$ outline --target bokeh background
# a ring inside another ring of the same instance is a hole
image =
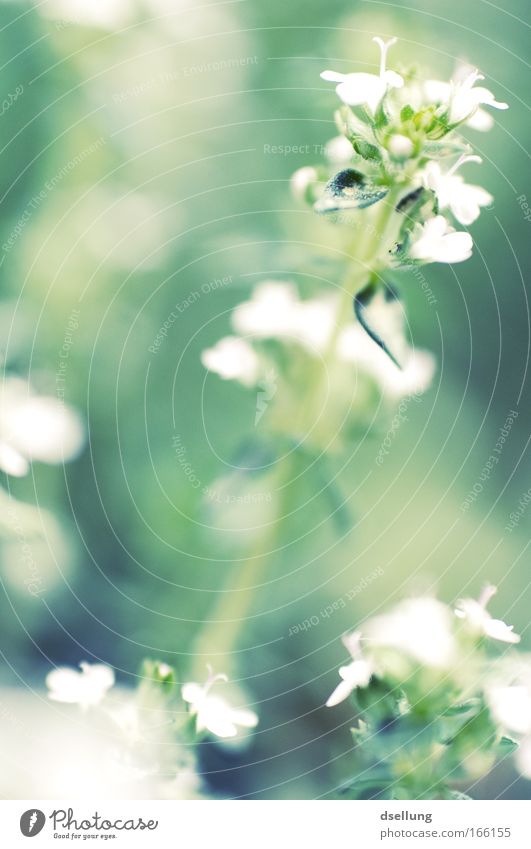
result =
[[[200,352],[229,331],[230,311],[260,279],[334,280],[337,236],[332,226],[292,199],[288,181],[295,168],[320,162],[322,145],[333,135],[334,90],[319,79],[321,69],[372,70],[377,60],[372,35],[398,36],[392,67],[414,63],[447,80],[460,60],[479,66],[498,99],[510,102],[489,134],[468,133],[485,164],[470,174],[496,197],[473,228],[474,258],[456,267],[428,266],[423,271],[437,303],[430,302],[412,275],[401,282],[414,341],[438,356],[438,376],[420,404],[411,404],[382,467],[374,465],[382,434],[362,435],[333,475],[353,517],[351,527],[337,526],[329,502],[303,467],[297,481],[297,509],[285,518],[237,640],[236,674],[262,719],[251,750],[227,755],[209,748],[204,766],[219,791],[254,798],[315,798],[340,783],[349,761],[348,708],[323,709],[345,655],[339,636],[408,591],[436,591],[445,601],[476,594],[487,579],[500,586],[494,609],[523,634],[523,647],[531,649],[529,571],[530,509],[510,532],[508,519],[529,487],[529,311],[526,290],[531,228],[520,196],[529,195],[529,3],[512,0],[502,8],[485,0],[409,0],[408,4],[338,0],[212,2],[193,0],[46,0],[42,3],[0,2],[1,100],[23,88],[0,112],[1,342],[5,369],[28,376],[41,391],[63,395],[87,420],[88,445],[79,459],[63,468],[35,464],[25,479],[4,478],[5,492],[37,508],[26,535],[45,590],[36,597],[28,593],[22,539],[5,523],[0,554],[1,729],[4,739],[12,736],[23,705],[27,740],[48,722],[42,681],[52,665],[98,659],[113,666],[123,687],[134,686],[141,658],[155,655],[186,671],[198,667],[197,644],[216,655],[203,632],[219,590],[242,564],[268,509],[269,483],[237,470],[254,425],[255,394],[204,372]],[[504,764],[472,795],[529,797],[529,786]],[[496,466],[467,510],[461,507],[480,476],[511,410],[518,412]],[[35,791],[30,775],[11,783],[8,769],[2,779],[3,796]],[[314,616],[320,623],[290,636],[290,628]],[[350,594],[350,600],[327,617],[319,612]],[[179,314],[161,341],[159,331],[174,310]],[[242,498],[250,485],[263,497]]]

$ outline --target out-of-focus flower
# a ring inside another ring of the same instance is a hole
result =
[[[364,626],[363,633],[372,656],[380,648],[389,648],[408,656],[420,664],[437,669],[447,669],[454,663],[457,653],[457,645],[453,631],[451,613],[445,605],[431,597],[421,597],[402,601],[388,613],[373,618]]]
[[[474,69],[463,78],[456,77],[449,83],[433,80],[425,81],[424,88],[427,100],[443,104],[448,114],[448,121],[452,125],[464,122],[469,123],[477,116],[478,108],[483,105],[498,109],[504,110],[508,108],[508,104],[496,101],[492,92],[484,87],[476,87],[474,83],[485,78]],[[489,129],[488,123],[482,117],[476,123],[475,129]]]
[[[331,163],[338,166],[344,164],[346,165],[352,159],[353,153],[353,148],[351,143],[345,136],[341,135],[333,138],[328,141],[325,146],[324,153],[327,160]]]
[[[108,690],[114,685],[115,679],[113,670],[105,664],[90,664],[82,661],[79,665],[81,671],[67,667],[60,667],[49,673],[46,678],[46,685],[49,690],[49,698],[55,701],[72,704],[79,704],[83,709],[99,704],[105,696]]]
[[[498,592],[495,586],[487,585],[481,594],[479,600],[467,599],[460,600],[455,611],[456,616],[463,620],[470,629],[479,636],[487,636],[498,641],[515,644],[520,642],[520,636],[514,633],[513,626],[508,626],[501,620],[492,618],[486,608],[490,600]]]
[[[380,70],[379,75],[362,72],[356,73],[344,74],[328,70],[321,73],[321,78],[325,80],[338,83],[336,91],[341,100],[346,104],[352,106],[367,105],[370,110],[375,113],[388,88],[399,88],[403,86],[404,80],[399,74],[386,69],[386,58],[389,47],[396,43],[396,37],[386,42],[376,36],[373,40],[379,45],[381,53]]]
[[[214,347],[202,351],[201,361],[207,369],[218,374],[222,378],[228,380],[237,380],[246,386],[251,386],[256,383],[260,375],[260,359],[250,344],[244,339],[233,336],[223,337]]]
[[[363,329],[356,323],[345,328],[339,336],[337,349],[340,359],[357,365],[376,380],[385,394],[392,398],[421,394],[427,390],[431,384],[435,372],[436,360],[428,351],[412,349],[406,345],[400,346],[401,368],[397,366],[385,352],[374,343]]]
[[[85,437],[84,428],[80,417],[74,410],[52,397],[40,396],[34,393],[28,383],[21,379],[9,377],[5,379],[0,389],[0,467],[9,474],[19,476],[26,474],[32,461],[40,461],[48,463],[59,463],[75,458],[82,448]]]
[[[214,674],[210,672],[208,679],[203,685],[193,682],[185,683],[181,690],[182,699],[189,704],[189,712],[196,717],[196,729],[198,733],[207,731],[221,738],[235,737],[238,732],[238,726],[245,728],[254,728],[258,723],[258,717],[254,712],[248,709],[234,708],[223,698],[211,693],[212,686],[218,681],[228,681],[227,676],[223,674]]]
[[[300,300],[295,286],[289,283],[276,281],[265,281],[256,287],[251,299],[239,305],[233,313],[232,322],[234,328],[238,333],[256,338],[280,338],[291,339],[299,343],[312,353],[319,353],[325,349],[331,335],[335,320],[336,302],[334,297],[315,298],[307,301]]]
[[[409,248],[409,255],[412,259],[428,262],[457,263],[466,260],[471,256],[473,244],[470,234],[463,232],[456,232],[442,215],[439,215],[427,220],[424,224],[416,224],[413,233],[413,241]]]
[[[91,0],[87,2],[83,0],[49,0],[39,7],[39,11],[50,17],[86,26],[92,26],[105,29],[113,29],[121,26],[129,19],[131,12],[131,7],[128,0]]]
[[[528,687],[519,685],[503,686],[489,688],[487,692],[487,700],[491,711],[494,717],[507,731],[519,734],[528,734],[531,730],[531,694]]]
[[[290,182],[291,189],[294,196],[299,199],[303,199],[310,185],[317,181],[318,176],[316,168],[309,166],[305,166],[300,168],[292,174]]]
[[[339,668],[339,675],[343,679],[331,694],[326,703],[327,707],[335,706],[346,699],[357,687],[366,687],[369,683],[373,673],[373,668],[371,663],[362,657],[360,642],[361,632],[354,632],[346,637],[342,640],[353,658],[351,663]]]
[[[436,193],[440,211],[449,208],[456,219],[465,226],[469,225],[479,217],[481,207],[486,206],[492,203],[493,197],[480,186],[466,184],[462,176],[455,173],[460,166],[467,162],[482,162],[481,158],[477,156],[462,155],[447,173],[443,172],[439,164],[435,162],[428,163],[422,175],[424,185]]]

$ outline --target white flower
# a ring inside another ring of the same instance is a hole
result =
[[[234,708],[224,699],[216,695],[212,695],[210,691],[215,682],[228,680],[226,675],[222,674],[213,675],[211,671],[204,685],[192,682],[184,684],[181,690],[182,699],[190,704],[189,711],[196,719],[196,732],[208,731],[221,738],[227,738],[237,736],[239,726],[246,728],[254,728],[258,723],[258,716],[251,710]]]
[[[424,597],[406,600],[398,604],[390,613],[375,617],[367,623],[364,633],[372,652],[380,647],[393,649],[406,655],[422,665],[439,669],[448,669],[456,659],[457,644],[452,629],[452,616],[447,607],[434,598]]]
[[[369,683],[373,673],[372,664],[361,656],[360,640],[361,636],[360,632],[354,632],[343,639],[343,641],[353,658],[353,662],[345,666],[339,668],[339,676],[343,679],[330,696],[326,703],[327,707],[335,706],[346,699],[357,687],[366,687]]]
[[[337,352],[340,359],[356,364],[376,380],[385,394],[392,398],[421,394],[427,390],[431,384],[435,372],[436,362],[432,354],[423,350],[412,349],[405,344],[401,346],[398,354],[402,368],[398,367],[384,351],[373,342],[365,331],[357,324],[351,324],[343,330],[338,339]],[[394,334],[389,335],[391,349],[395,348],[396,338]]]
[[[233,312],[232,321],[233,327],[238,333],[258,338],[285,338],[294,340],[306,347],[311,353],[319,353],[325,349],[331,334],[335,321],[336,303],[333,297],[325,297],[304,301],[299,300],[297,290],[292,284],[275,281],[265,281],[257,286],[250,300],[239,305]]]
[[[41,12],[49,17],[76,23],[81,25],[98,27],[110,30],[120,28],[124,25],[130,16],[132,10],[127,0],[92,0],[88,2],[84,0],[52,0],[43,5]]]
[[[99,704],[110,688],[114,685],[115,679],[113,670],[108,666],[101,664],[91,664],[84,662],[79,664],[81,671],[67,667],[60,667],[47,674],[46,685],[50,691],[48,695],[51,700],[72,704],[78,704],[83,708]]]
[[[491,687],[487,691],[487,700],[491,711],[495,719],[508,731],[519,734],[528,734],[531,730],[531,694],[528,687],[519,685]]]
[[[417,224],[413,231],[414,240],[409,249],[409,256],[413,259],[422,260],[428,262],[457,263],[466,260],[471,256],[473,244],[470,234],[463,232],[455,232],[441,214],[428,220],[423,225]]]
[[[492,203],[493,197],[480,186],[466,184],[462,176],[455,174],[456,170],[463,164],[467,162],[482,162],[481,158],[477,156],[462,155],[447,173],[443,173],[438,162],[429,162],[422,174],[424,185],[435,192],[437,196],[439,207],[442,210],[449,208],[454,216],[461,224],[468,226],[479,217],[481,207],[486,206]]]
[[[531,780],[531,736],[527,735],[521,742],[514,756],[517,768],[521,775]]]
[[[513,626],[506,625],[503,621],[492,618],[486,609],[487,604],[497,591],[496,587],[489,585],[482,592],[479,600],[467,599],[459,600],[455,615],[464,620],[471,629],[479,635],[486,636],[499,641],[514,644],[520,642],[520,638],[513,630]]]
[[[353,148],[351,142],[342,134],[331,139],[326,143],[324,153],[327,160],[334,165],[348,164],[353,156]]]
[[[0,467],[9,474],[19,476],[27,474],[30,461],[40,461],[50,463],[60,463],[74,458],[82,448],[85,436],[82,422],[78,414],[56,398],[36,395],[27,382],[21,379],[9,377],[5,379],[0,389]]]
[[[489,121],[484,119],[485,112],[477,119],[477,113],[480,106],[484,105],[503,110],[508,108],[508,104],[496,101],[491,91],[483,87],[475,87],[475,83],[485,78],[474,69],[462,79],[458,77],[448,83],[434,80],[426,81],[424,87],[426,97],[433,102],[444,104],[444,109],[448,114],[448,120],[451,125],[465,122],[477,129],[483,130],[490,129]]]
[[[318,175],[315,168],[311,166],[304,166],[295,171],[292,175],[290,182],[291,189],[294,196],[299,199],[303,199],[308,188],[312,183],[316,182]]]
[[[396,89],[402,87],[404,83],[403,79],[399,74],[386,69],[386,57],[389,47],[396,43],[396,37],[385,43],[379,36],[372,39],[379,45],[381,53],[380,70],[379,75],[362,72],[356,73],[344,74],[328,70],[321,73],[321,79],[338,83],[336,91],[341,100],[346,104],[352,106],[367,105],[370,110],[375,113],[389,86]]]
[[[230,336],[221,339],[211,348],[204,350],[201,355],[201,360],[204,366],[211,371],[216,373],[223,379],[240,381],[244,386],[253,386],[257,381],[260,374],[260,359],[250,344],[245,340],[238,337]]]

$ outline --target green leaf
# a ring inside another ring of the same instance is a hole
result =
[[[328,213],[359,208],[365,208],[379,201],[388,194],[388,188],[371,182],[360,171],[350,168],[339,172],[327,183],[322,196],[314,205],[314,209],[319,213]]]
[[[377,282],[373,279],[362,291],[355,296],[354,301],[354,310],[356,317],[363,328],[374,342],[384,351],[398,368],[402,367],[377,328],[377,323],[380,311],[373,317],[371,314],[371,309],[378,289]],[[384,291],[384,298],[391,308],[399,301],[398,294],[394,288],[387,284]]]
[[[411,105],[407,104],[401,109],[400,116],[401,121],[404,122],[411,120],[415,116],[415,111]]]
[[[503,757],[507,756],[511,754],[518,749],[518,743],[514,740],[506,736],[502,736],[498,743],[496,744],[495,749],[496,753],[499,757]]]
[[[371,161],[381,161],[381,154],[379,148],[375,145],[364,140],[358,139],[354,139],[352,142],[354,149],[357,153],[365,159]]]
[[[473,709],[477,709],[480,705],[479,699],[471,699],[465,702],[451,706],[445,711],[444,715],[449,717],[458,716],[468,713]]]

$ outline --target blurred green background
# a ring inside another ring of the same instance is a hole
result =
[[[320,161],[320,146],[333,135],[334,92],[318,78],[323,68],[372,70],[377,60],[372,35],[399,36],[391,67],[414,62],[435,78],[448,79],[460,59],[478,66],[498,99],[510,102],[489,134],[467,134],[485,163],[470,174],[496,197],[473,228],[474,258],[456,267],[428,266],[423,270],[438,303],[430,304],[413,276],[404,276],[402,287],[415,343],[436,353],[439,365],[434,385],[419,404],[409,405],[407,426],[401,427],[381,468],[374,461],[382,435],[360,441],[335,471],[357,521],[339,536],[327,502],[303,467],[297,486],[298,507],[285,522],[238,643],[237,669],[262,717],[249,762],[207,764],[218,772],[212,781],[243,795],[292,798],[320,796],[340,781],[348,762],[348,711],[322,709],[345,655],[339,637],[376,610],[411,591],[434,590],[448,602],[463,594],[476,595],[486,579],[500,585],[495,611],[514,624],[529,649],[529,511],[512,532],[504,530],[529,481],[529,314],[526,288],[531,228],[517,199],[529,190],[529,3],[512,0],[503,9],[482,0],[409,0],[407,5],[352,0],[186,3],[158,0],[47,2],[34,5],[0,3],[1,98],[23,86],[23,92],[0,116],[1,283],[0,322],[6,367],[29,376],[41,390],[56,394],[59,362],[72,313],[78,318],[68,346],[64,396],[88,421],[89,445],[79,460],[62,469],[35,465],[27,479],[3,482],[11,494],[54,514],[63,532],[32,545],[47,591],[37,599],[27,593],[18,543],[7,538],[2,546],[0,635],[4,686],[39,687],[51,665],[97,658],[115,667],[123,684],[133,683],[142,656],[158,656],[187,670],[198,633],[228,575],[243,562],[268,501],[206,506],[203,490],[230,472],[254,427],[255,395],[204,371],[200,352],[229,331],[230,311],[262,278],[295,279],[303,290],[314,278],[335,280],[338,237],[331,225],[291,199],[288,180],[295,168]],[[519,412],[497,466],[468,511],[460,506],[477,481],[511,409]],[[378,567],[382,574],[320,625],[290,637],[289,629],[347,594]],[[475,794],[528,796],[528,786],[503,765]],[[155,352],[148,350],[174,309],[180,314]],[[247,483],[234,471],[225,486],[236,496]],[[300,148],[286,156],[271,149],[286,145]],[[175,450],[184,445],[188,472]],[[268,494],[267,480],[254,484]]]

